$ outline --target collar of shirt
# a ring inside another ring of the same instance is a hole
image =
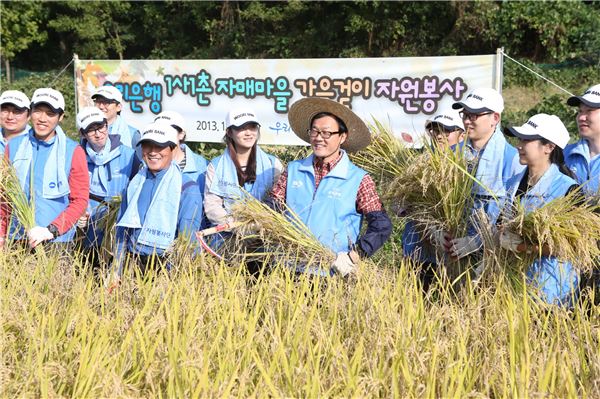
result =
[[[313,163],[313,164],[316,174],[317,172],[324,175],[331,171],[334,167],[338,164],[342,157],[342,153],[343,152],[339,151],[337,158],[332,161],[324,163],[323,159],[317,158],[315,156]]]

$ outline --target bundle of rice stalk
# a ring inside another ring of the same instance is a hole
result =
[[[105,209],[102,216],[98,221],[98,225],[103,231],[103,240],[99,251],[101,258],[105,265],[108,265],[113,255],[113,245],[116,240],[116,224],[122,200],[121,196],[114,196],[104,205],[106,209]]]
[[[390,129],[385,126],[374,118],[374,123],[368,127],[374,135],[370,144],[363,150],[350,155],[352,162],[365,170],[375,179],[381,182],[385,182],[390,180],[402,173],[407,164],[414,158],[415,152],[401,143],[393,134]]]
[[[33,200],[31,204],[21,186],[15,170],[12,165],[2,158],[0,159],[0,192],[1,196],[10,206],[12,218],[14,216],[27,231],[35,226],[35,210]]]
[[[543,245],[547,247],[552,255],[561,260],[572,262],[575,267],[584,272],[589,272],[600,257],[600,206],[587,201],[582,203],[582,195],[578,189],[563,197],[555,199],[532,211],[526,212],[524,205],[519,201],[515,203],[511,218],[503,225],[509,230],[518,234],[528,243],[536,244],[540,249],[539,253],[528,256],[521,256],[529,262],[518,262],[526,267],[536,258],[542,254]]]
[[[329,266],[335,258],[335,254],[318,240],[294,212],[290,209],[285,209],[285,214],[273,210],[263,203],[249,195],[245,199],[238,202],[232,209],[237,222],[242,223],[236,230],[236,234],[244,239],[257,238],[261,240],[268,249],[262,256],[269,257],[274,256],[281,257],[301,263]],[[252,254],[256,257],[256,252]]]

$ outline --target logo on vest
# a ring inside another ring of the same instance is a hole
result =
[[[57,187],[59,187],[63,184],[61,182],[55,183],[57,182],[50,182],[48,186],[49,186],[49,188],[53,189]]]
[[[342,192],[337,189],[333,189],[329,191],[328,190],[327,196],[328,198],[337,199],[341,198],[342,196]]]
[[[292,188],[297,189],[297,188],[301,188],[303,186],[303,182],[299,180],[295,180],[293,181],[292,182]]]

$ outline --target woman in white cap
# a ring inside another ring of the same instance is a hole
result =
[[[176,130],[166,123],[152,123],[145,128],[138,143],[141,147],[145,167],[139,170],[128,186],[126,195],[123,199],[116,234],[116,273],[121,275],[127,253],[132,256],[143,274],[149,267],[162,266],[170,267],[165,256],[167,251],[178,237],[183,236],[190,241],[194,232],[200,229],[202,218],[202,196],[198,189],[197,183],[188,176],[182,174],[178,166],[173,160],[173,152],[178,143]]]
[[[226,146],[224,153],[212,160],[208,166],[206,174],[205,199],[204,205],[206,216],[212,225],[217,225],[234,222],[235,218],[231,210],[232,205],[245,195],[241,188],[259,200],[264,200],[281,173],[282,164],[276,157],[265,152],[258,145],[260,134],[260,125],[254,111],[248,108],[232,109],[228,114],[226,120],[226,130],[224,139]]]
[[[31,105],[31,116],[32,128],[27,135],[19,136],[11,140],[5,150],[5,158],[14,166],[21,186],[29,201],[35,204],[35,218],[36,226],[30,229],[25,237],[22,226],[15,220],[11,226],[9,234],[12,239],[19,240],[27,238],[31,247],[35,247],[43,242],[66,243],[72,242],[75,232],[75,225],[78,219],[85,211],[88,203],[89,183],[86,159],[83,149],[74,141],[68,138],[59,125],[63,118],[65,106],[63,95],[58,91],[50,88],[40,88],[33,93]]]
[[[122,197],[130,180],[139,168],[139,163],[133,149],[122,144],[118,135],[108,135],[107,121],[104,114],[96,107],[86,107],[81,109],[77,115],[77,123],[81,137],[81,144],[86,153],[90,184],[88,209],[85,215],[80,218],[77,225],[84,232],[85,236],[82,244],[86,255],[95,268],[100,266],[99,252],[104,236],[104,231],[101,227],[102,221],[107,214],[109,202]]]
[[[140,134],[136,128],[127,124],[125,120],[121,115],[123,99],[122,95],[119,89],[114,86],[107,85],[97,88],[91,96],[95,106],[105,114],[107,121],[109,134],[119,136],[122,143],[128,147],[135,148],[138,139]]]
[[[28,124],[30,116],[30,101],[24,93],[16,90],[5,90],[0,96],[0,125],[1,129],[0,146],[0,155],[4,154],[4,149],[9,140],[20,135],[26,135],[29,131],[30,127]]]
[[[326,275],[337,273],[344,276],[354,271],[360,258],[372,256],[385,242],[391,234],[392,224],[382,205],[373,180],[366,172],[352,163],[347,153],[361,150],[370,143],[371,135],[365,123],[349,108],[337,102],[321,98],[304,98],[293,104],[288,115],[291,127],[295,134],[304,141],[310,143],[313,153],[305,159],[291,162],[274,187],[270,205],[276,208],[285,204],[294,211],[317,238],[337,255],[331,269]],[[324,274],[297,264],[296,272]],[[363,218],[367,223],[367,229],[361,234]]]
[[[557,116],[544,114],[533,115],[523,126],[507,128],[505,134],[519,138],[517,147],[521,164],[526,166],[525,170],[511,178],[507,184],[507,194],[509,198],[509,205],[504,212],[505,216],[511,216],[511,205],[519,200],[527,212],[539,208],[549,201],[566,195],[578,187],[571,172],[564,163],[563,151],[569,140],[569,134],[561,120]],[[542,255],[527,270],[528,282],[541,292],[541,298],[547,302],[567,306],[572,305],[577,294],[578,280],[577,271],[571,263],[561,261],[551,254],[545,245],[541,250]],[[536,245],[524,242],[522,238],[513,232],[502,230],[498,241],[502,247],[514,252],[538,253],[540,249]]]

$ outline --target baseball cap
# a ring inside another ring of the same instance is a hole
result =
[[[154,122],[165,122],[170,125],[175,126],[180,129],[184,131],[186,130],[185,125],[185,121],[182,115],[174,111],[164,111],[155,117]]]
[[[437,114],[431,119],[427,119],[425,123],[425,128],[428,129],[433,123],[442,125],[445,129],[450,130],[462,129],[463,131],[465,130],[463,122],[457,111],[453,109],[446,109]]]
[[[255,113],[252,109],[248,108],[237,108],[239,109],[234,109],[229,112],[226,118],[226,127],[228,128],[232,126],[239,127],[247,123],[252,122],[261,125],[258,121]]]
[[[567,100],[567,104],[571,106],[578,106],[581,102],[588,106],[592,108],[600,108],[600,84],[598,84],[593,86],[586,90],[582,96],[572,96]]]
[[[504,108],[504,102],[502,96],[497,90],[490,88],[477,88],[468,93],[468,94],[464,100],[459,102],[455,102],[452,106],[453,109],[463,109],[470,113],[477,114],[490,111],[501,113]]]
[[[77,126],[81,129],[85,131],[87,130],[89,126],[95,123],[104,123],[105,119],[105,114],[95,107],[83,107],[78,113],[76,117]]]
[[[141,135],[136,145],[139,145],[145,141],[153,142],[159,145],[167,146],[169,144],[176,145],[178,144],[177,133],[176,129],[167,123],[161,121],[159,122],[154,122],[148,125],[142,130]]]
[[[121,93],[119,89],[114,86],[107,85],[99,87],[95,90],[91,97],[92,99],[99,96],[103,97],[109,100],[113,100],[119,103],[123,103],[123,98]]]
[[[50,88],[40,88],[34,91],[31,101],[31,107],[40,104],[46,104],[51,107],[54,112],[59,113],[64,112],[65,107],[65,103],[63,95],[58,91],[54,89]]]
[[[563,150],[569,141],[569,134],[566,128],[562,122],[557,116],[545,114],[541,113],[530,117],[526,123],[519,127],[510,127],[505,130],[505,134],[527,140],[532,140],[544,138],[555,144]]]
[[[12,104],[18,108],[23,109],[30,109],[30,101],[28,97],[22,92],[17,90],[5,90],[0,96],[0,105],[7,104]]]

